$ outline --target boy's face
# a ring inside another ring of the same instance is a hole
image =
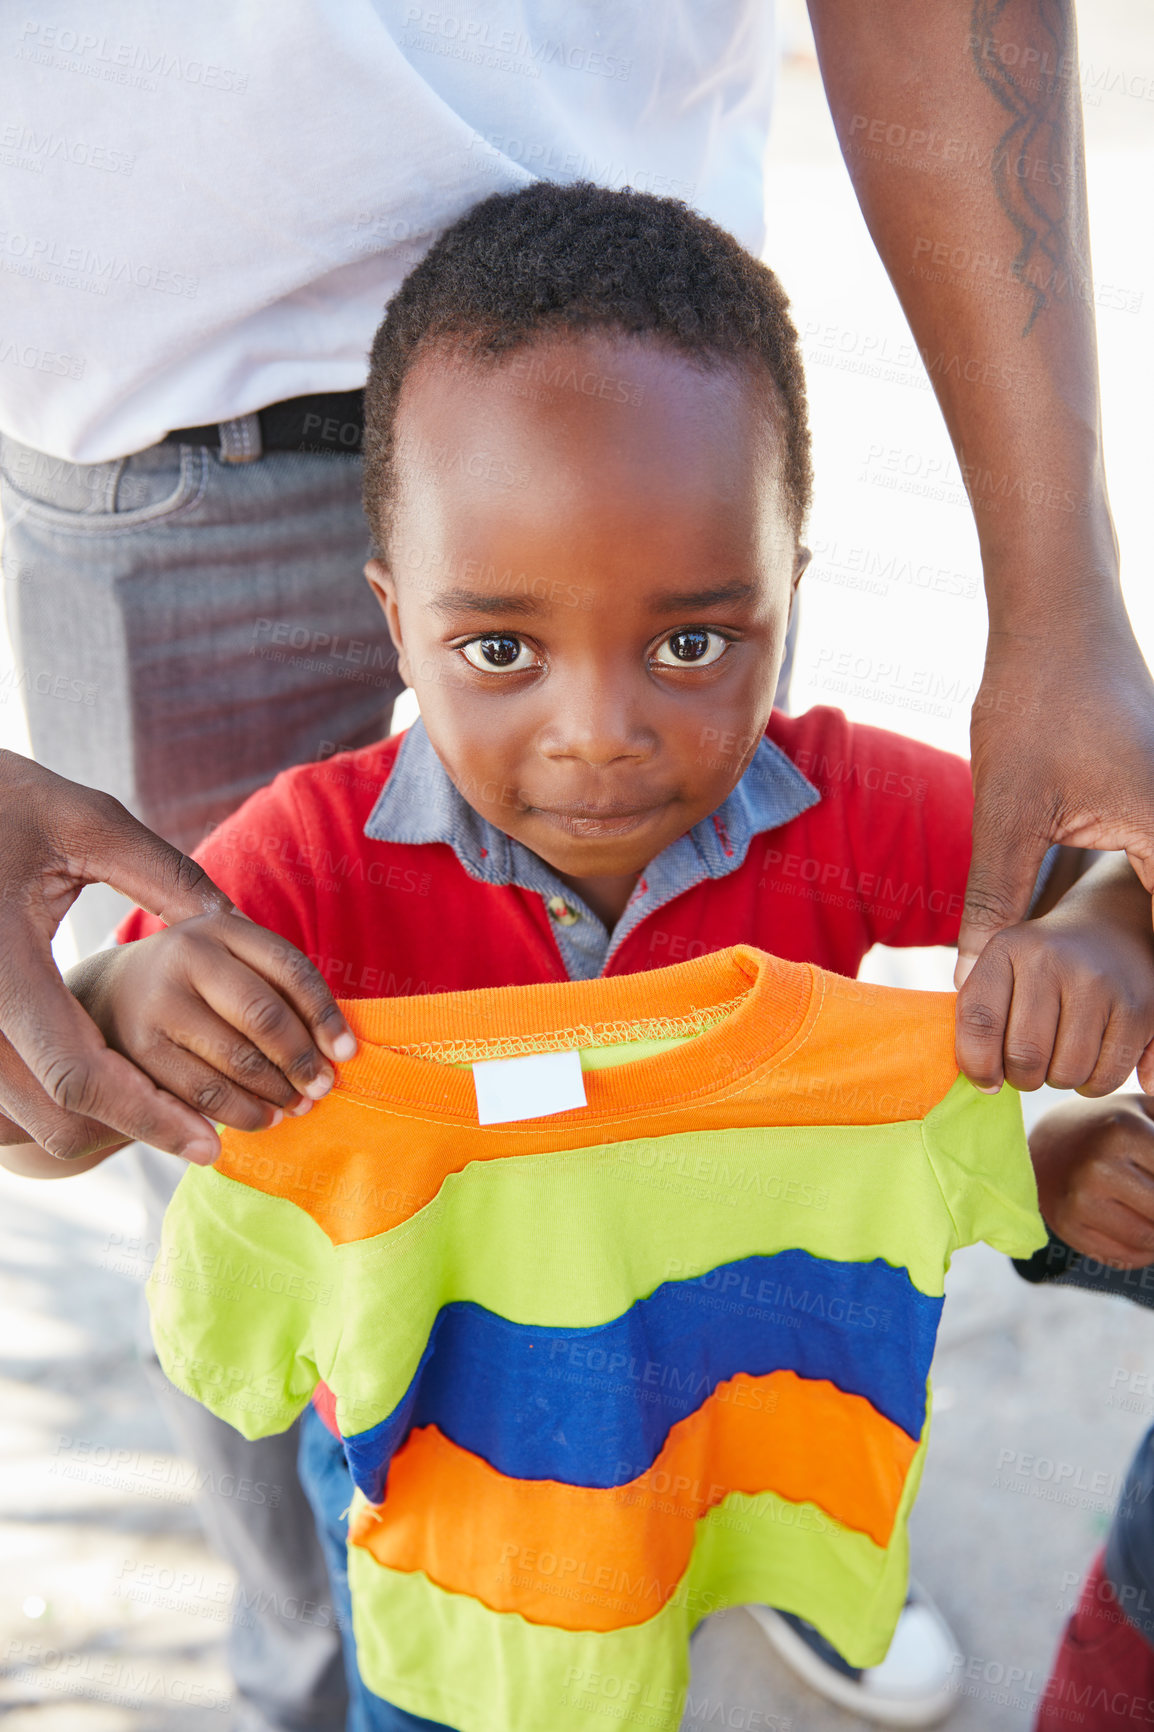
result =
[[[399,489],[390,538],[390,569],[375,561],[367,568],[433,745],[453,781],[474,809],[574,883],[629,882],[667,845],[713,811],[734,787],[765,729],[780,665],[793,586],[802,566],[778,480],[781,439],[768,388],[728,367],[707,371],[655,344],[621,336],[545,339],[495,365],[459,365],[433,352],[406,381],[397,424]]]

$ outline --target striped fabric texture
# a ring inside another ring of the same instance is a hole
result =
[[[228,1132],[216,1167],[188,1170],[169,1210],[149,1296],[157,1350],[169,1378],[251,1438],[287,1428],[312,1396],[341,1432],[355,1485],[349,1558],[359,1662],[367,1685],[394,1704],[469,1732],[573,1732],[619,1716],[675,1732],[688,1678],[688,1634],[703,1615],[729,1605],[762,1600],[810,1619],[854,1665],[883,1658],[907,1590],[906,1526],[926,1448],[930,1365],[951,1251],[979,1239],[1021,1257],[1044,1241],[1016,1094],[980,1095],[953,1065],[953,997],[872,987],[740,946],[669,969],[592,981],[341,1004],[361,1044],[332,1094],[309,1114],[254,1137]],[[547,1117],[479,1126],[471,1062],[574,1048],[582,1054],[587,1106]]]

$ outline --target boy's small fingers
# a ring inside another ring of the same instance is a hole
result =
[[[183,1028],[178,1038],[172,1037],[174,1045],[187,1052],[214,1073],[218,1073],[239,1087],[245,1094],[274,1108],[289,1110],[300,1098],[300,1093],[277,1066],[233,1026],[206,1009],[191,1027]]]
[[[1107,1024],[1100,1037],[1085,1079],[1072,1085],[1090,1099],[1114,1093],[1122,1087],[1144,1056],[1145,1018],[1123,1003],[1117,1002],[1113,1009]],[[1129,1115],[1140,1130],[1150,1122],[1139,1115]],[[1094,1024],[1084,1017],[1079,1019],[1093,1032]]]
[[[243,1132],[255,1132],[268,1128],[283,1117],[283,1109],[253,1095],[186,1047],[174,1044],[170,1046],[163,1064],[163,1085],[169,1091],[185,1101],[207,1119]]]
[[[1129,1074],[1130,1064],[1118,1072],[1121,1050],[1108,1025],[1104,1026],[1101,1017],[1091,1017],[1089,1013],[1075,1014],[1067,1007],[1062,1008],[1044,1081],[1051,1086],[1063,1090],[1083,1090],[1088,1094],[1107,1093]],[[1109,1075],[1116,1079],[1107,1086],[1102,1086]]]
[[[994,942],[978,959],[958,993],[955,1014],[955,1051],[958,1068],[980,1091],[997,1093],[1004,1079],[1003,1062],[1003,1040],[1013,992],[1013,971],[1002,948]]]
[[[320,972],[310,960],[285,939],[251,922],[233,922],[228,930],[229,949],[272,983],[294,1010],[325,1057],[337,1063],[346,1062],[356,1051],[356,1039]]]
[[[1126,1251],[1140,1256],[1143,1262],[1154,1260],[1154,1187],[1148,1182],[1142,1185],[1139,1175],[1135,1175],[1133,1184],[1126,1187],[1119,1186],[1111,1197],[1105,1200],[1088,1214],[1088,1222]]]
[[[1095,1218],[1094,1223],[1080,1221],[1055,1223],[1055,1229],[1077,1252],[1112,1267],[1123,1268],[1138,1268],[1148,1265],[1154,1258],[1154,1231],[1146,1234],[1131,1224],[1132,1218],[1107,1224]]]
[[[1071,1088],[1087,1098],[1099,1098],[1111,1095],[1121,1087],[1133,1071],[1137,1056],[1136,1052],[1131,1048],[1108,1047],[1105,1043],[1088,1075],[1082,1081],[1068,1082],[1053,1081],[1053,1086]]]
[[[327,1093],[336,1078],[331,1066],[296,1013],[269,981],[245,962],[231,955],[222,965],[213,969],[210,976],[195,983],[205,1005],[236,1035],[243,1037],[234,1050],[238,1053],[246,1046],[254,1048],[284,1077],[293,1090],[316,1099]]]

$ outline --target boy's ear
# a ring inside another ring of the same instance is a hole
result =
[[[791,602],[802,577],[812,560],[812,551],[805,546],[799,545],[796,551],[791,582]]]
[[[364,574],[384,612],[388,630],[398,656],[398,672],[407,686],[411,686],[397,602],[395,579],[389,567],[380,559],[372,558],[365,565]]]

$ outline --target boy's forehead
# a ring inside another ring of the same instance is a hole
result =
[[[494,360],[473,358],[459,346],[447,344],[423,355],[405,382],[398,410],[395,446],[399,504],[417,506],[425,523],[447,510],[509,513],[528,493],[563,506],[577,495],[610,506],[655,501],[684,512],[786,513],[780,483],[783,444],[778,407],[767,379],[728,362],[704,365],[660,343],[608,332],[537,340]]]

